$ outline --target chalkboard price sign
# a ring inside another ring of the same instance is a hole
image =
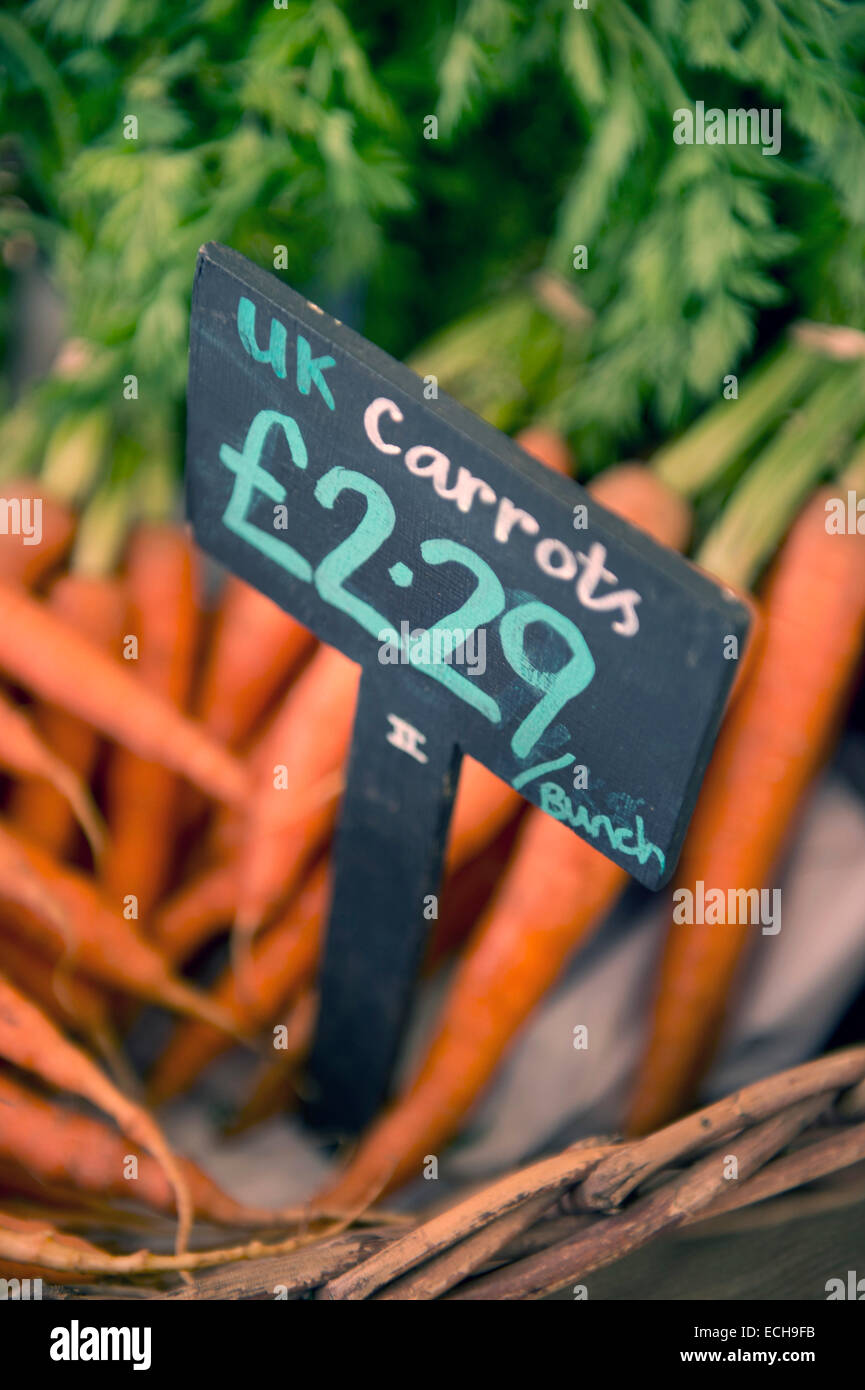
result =
[[[384,1092],[423,942],[425,898],[436,891],[460,756],[467,752],[652,889],[672,874],[735,671],[729,639],[745,640],[749,612],[734,594],[599,506],[576,484],[545,469],[509,440],[276,279],[227,248],[210,244],[198,255],[193,302],[188,406],[187,505],[200,544],[364,669],[336,851],[336,874],[322,980],[320,1021],[312,1065],[321,1122],[345,1130],[367,1120]]]

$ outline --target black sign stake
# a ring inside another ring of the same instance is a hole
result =
[[[335,897],[327,935],[319,1025],[311,1066],[315,1117],[330,1128],[353,1130],[370,1117],[386,1088],[437,886],[459,755],[469,754],[652,889],[664,884],[673,871],[749,627],[748,609],[733,593],[599,506],[576,484],[545,469],[505,437],[256,266],[226,248],[209,244],[198,257],[191,319],[186,502],[200,544],[363,668],[348,780],[337,843]]]
[[[436,718],[435,703],[410,690],[407,682],[395,683],[388,667],[369,665],[362,675],[347,780],[335,850],[335,880],[320,987],[321,1017],[310,1064],[310,1116],[321,1128],[353,1130],[362,1126],[381,1104],[402,1032],[428,932],[437,915],[437,899],[445,840],[456,784],[459,753],[450,731]]]

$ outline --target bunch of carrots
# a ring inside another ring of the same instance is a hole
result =
[[[148,1082],[152,1101],[182,1091],[219,1053],[236,1044],[254,1050],[264,1029],[285,1014],[287,1047],[280,1052],[280,1091],[306,1053],[315,1016],[314,983],[328,901],[328,857],[350,739],[359,672],[262,595],[230,575],[208,608],[201,559],[182,525],[145,519],[132,531],[118,564],[105,565],[105,547],[93,547],[71,508],[27,478],[0,487],[7,503],[40,497],[43,535],[35,546],[10,533],[0,536],[0,771],[4,775],[0,848],[0,1197],[62,1204],[119,1200],[177,1214],[177,1259],[183,1259],[193,1218],[249,1227],[297,1222],[297,1212],[263,1210],[231,1200],[200,1169],[173,1154],[143,1096],[120,1039],[136,1001],[170,1010],[182,1020]],[[491,864],[505,863],[522,800],[476,764],[466,765],[450,853],[448,929],[437,948],[445,951],[492,887]],[[220,979],[206,992],[194,984],[196,958],[231,930],[233,946]],[[14,1206],[0,1213],[0,1259],[15,1264],[24,1236]],[[545,436],[554,466],[567,466],[566,449],[556,438]],[[72,1102],[81,1098],[113,1121],[116,1129]],[[53,1231],[42,1253],[59,1260]],[[67,1254],[71,1268],[80,1268],[81,1251]]]
[[[237,1046],[259,1054],[249,1094],[231,1124],[240,1129],[293,1102],[316,1018],[316,977],[328,907],[332,845],[360,672],[258,592],[230,575],[208,604],[200,557],[183,527],[143,519],[128,538],[119,564],[81,565],[81,530],[71,509],[46,491],[40,545],[0,535],[0,768],[6,779],[0,830],[0,1266],[62,1269],[117,1268],[77,1240],[20,1214],[22,1200],[57,1209],[122,1201],[177,1216],[177,1261],[183,1262],[193,1218],[250,1228],[294,1226],[298,1212],[263,1210],[237,1202],[167,1144],[152,1109],[192,1087],[219,1056]],[[621,464],[588,483],[594,499],[663,543],[687,554],[695,522],[691,500],[757,441],[757,455],[695,557],[725,583],[749,590],[780,541],[777,557],[754,597],[755,627],[673,885],[768,886],[805,795],[829,752],[856,675],[865,639],[865,535],[833,535],[826,529],[825,492],[813,489],[845,461],[838,487],[865,487],[865,451],[849,448],[865,422],[862,367],[815,375],[806,400],[802,353],[790,350],[741,401],[735,427],[707,416],[689,443],[669,447],[649,465]],[[348,1219],[420,1172],[423,1159],[458,1132],[530,1013],[622,894],[627,874],[470,759],[464,759],[449,839],[442,902],[427,965],[455,958],[445,999],[417,1069],[303,1217],[304,1221]],[[653,1016],[627,1122],[634,1133],[666,1123],[694,1101],[747,955],[748,929],[680,927],[670,923],[655,985]],[[176,1014],[175,1027],[146,1080],[133,1075],[122,1040],[138,1001]],[[557,434],[537,427],[520,436],[523,446],[551,468],[570,473],[574,464]],[[195,982],[203,954],[224,964],[206,991]],[[30,479],[0,486],[6,499],[35,496]]]

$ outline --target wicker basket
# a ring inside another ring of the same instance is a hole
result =
[[[53,1289],[53,1298],[258,1299],[289,1298],[427,1300],[532,1300],[577,1286],[587,1276],[672,1231],[762,1202],[821,1180],[833,1179],[838,1201],[851,1200],[851,1176],[861,1201],[861,1174],[843,1173],[865,1160],[865,1045],[836,1052],[753,1084],[645,1138],[628,1142],[606,1137],[587,1140],[501,1178],[431,1215],[392,1216],[375,1212],[321,1232],[302,1230],[294,1247],[269,1256],[263,1243],[250,1247],[251,1258],[224,1263],[170,1289],[129,1283]]]

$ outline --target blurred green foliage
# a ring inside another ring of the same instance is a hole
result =
[[[6,421],[4,465],[38,462],[50,430],[95,408],[107,417],[107,456],[117,474],[160,456],[179,466],[190,285],[196,250],[205,239],[225,241],[272,270],[275,246],[287,246],[285,277],[400,357],[434,334],[416,361],[456,394],[508,429],[539,413],[569,431],[584,462],[594,468],[680,428],[796,314],[865,327],[865,4],[818,0],[589,0],[585,10],[565,0],[353,0],[274,4],[213,0],[177,6],[152,0],[33,0],[0,13],[0,227],[8,292],[23,246],[36,246],[65,302],[68,335],[88,344],[74,368],[33,388]],[[712,107],[780,107],[784,142],[776,158],[756,146],[675,145],[673,111],[699,100]],[[529,276],[543,266],[565,300],[575,295],[594,320],[553,307]],[[139,380],[139,401],[124,401],[121,383],[132,372]],[[573,247],[588,247],[588,268],[573,269]],[[129,115],[138,120],[138,139],[123,138]],[[16,326],[8,312],[0,323],[8,341]],[[438,117],[438,139],[427,139],[429,115]]]

